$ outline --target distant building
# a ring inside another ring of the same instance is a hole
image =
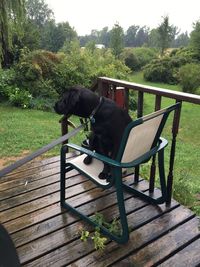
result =
[[[95,44],[95,48],[101,49],[105,48],[105,45],[103,44]]]

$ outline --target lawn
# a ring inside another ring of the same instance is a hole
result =
[[[22,109],[8,106],[4,104],[0,104],[0,159],[3,164],[8,164],[12,161],[16,160],[19,156],[25,155],[38,149],[54,140],[60,136],[60,131],[59,116],[52,112],[46,112],[34,110]],[[199,136],[200,126],[200,109],[198,105],[183,103],[179,134],[177,140],[176,156],[174,174],[174,197],[183,204],[186,205],[194,210],[200,215],[200,161],[200,140]],[[136,74],[131,76],[131,80],[134,82],[146,84],[174,90],[180,90],[180,88],[173,85],[157,84],[144,82],[141,72]],[[145,113],[152,112],[154,105],[154,97],[147,94],[144,99],[145,103]],[[169,140],[171,140],[171,126],[170,119],[163,134]],[[71,142],[80,143],[85,138],[85,134],[82,131],[77,137],[72,139]],[[51,156],[58,155],[59,153],[60,146],[54,148],[43,156]],[[164,99],[161,106],[165,107],[175,102],[168,99]],[[147,175],[147,168],[146,164],[142,169],[143,174]],[[79,119],[74,117],[72,119],[75,124],[79,125]],[[168,163],[169,156],[169,146],[166,155],[166,163]],[[2,164],[0,168],[4,167]]]

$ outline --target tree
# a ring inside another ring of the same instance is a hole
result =
[[[175,26],[169,24],[169,18],[170,17],[167,16],[163,17],[163,21],[158,28],[159,42],[159,46],[161,49],[161,55],[163,55],[166,48],[169,48],[172,41],[175,37],[177,33],[177,27],[173,27]]]
[[[178,35],[176,39],[172,42],[172,47],[176,47],[174,48],[181,47],[187,47],[189,43],[190,39],[187,32],[183,33],[182,33]]]
[[[150,32],[148,42],[148,46],[151,47],[157,48],[159,45],[159,36],[158,29],[152,29]]]
[[[106,45],[104,46],[107,47],[109,46],[110,36],[110,30],[109,32],[108,27],[105,27],[100,31],[99,36],[99,43]]]
[[[197,21],[194,25],[193,23],[193,28],[194,28],[192,32],[191,31],[190,40],[190,44],[191,46],[199,56],[200,59],[200,21]]]
[[[136,35],[139,28],[139,26],[137,25],[133,25],[129,27],[126,33],[125,38],[125,45],[128,47],[135,47],[136,45]]]
[[[41,47],[42,49],[46,49],[53,52],[57,52],[59,50],[63,47],[64,43],[74,41],[72,40],[77,39],[77,35],[76,31],[72,28],[70,26],[68,22],[66,22],[55,24],[55,21],[53,20],[46,22],[45,26],[44,24],[43,32],[41,36]]]
[[[145,26],[144,26],[140,28],[139,29],[137,32],[135,39],[135,45],[136,47],[140,47],[143,46],[143,45],[148,43],[149,32],[149,28],[148,28]]]
[[[11,55],[12,41],[13,25],[15,25],[15,30],[19,30],[20,28],[21,22],[23,18],[24,14],[24,1],[26,0],[1,0],[0,3],[0,60],[3,67],[6,67],[10,65],[12,61]]]
[[[117,22],[112,29],[111,32],[110,42],[110,46],[114,55],[116,56],[114,57],[119,57],[124,47],[124,34],[123,29]]]
[[[38,27],[44,26],[46,22],[50,21],[53,19],[54,15],[53,11],[50,9],[49,8],[47,4],[45,4],[44,0],[27,0],[26,4],[26,8],[27,18],[31,21],[35,23]]]

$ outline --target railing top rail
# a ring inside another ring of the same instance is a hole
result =
[[[159,88],[151,86],[145,85],[140,84],[126,81],[122,80],[109,78],[105,77],[99,77],[98,80],[106,83],[110,83],[117,86],[120,86],[135,90],[152,94],[166,97],[175,99],[179,101],[183,101],[192,103],[196,104],[200,104],[200,96],[198,95],[187,93],[175,91],[167,89]]]

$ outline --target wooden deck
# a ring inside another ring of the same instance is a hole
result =
[[[82,266],[124,266],[178,266],[183,267],[200,266],[200,241],[199,220],[192,212],[175,201],[172,201],[171,207],[167,208],[163,205],[158,207],[150,205],[125,193],[127,215],[131,233],[129,242],[124,245],[119,245],[114,242],[109,241],[104,252],[95,251],[92,242],[81,242],[79,234],[79,228],[88,226],[72,214],[61,209],[59,203],[59,156],[50,159],[28,164],[14,173],[2,178],[0,182],[0,220],[10,233],[18,252],[22,266],[54,266]],[[71,172],[68,178],[66,190],[70,203],[78,207],[87,214],[92,215],[96,211],[101,211],[109,219],[117,216],[115,193],[113,188],[104,191],[95,187],[95,185],[75,172]],[[147,191],[147,185],[146,181],[140,181],[139,187]],[[133,177],[128,175],[125,179],[127,183],[132,183]],[[155,194],[159,194],[159,190],[156,190]]]

